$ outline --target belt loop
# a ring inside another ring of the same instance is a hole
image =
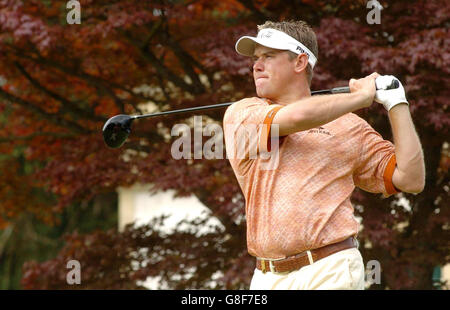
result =
[[[276,272],[275,268],[273,264],[273,261],[271,260],[269,260],[269,267],[271,272],[274,273]]]
[[[313,264],[314,262],[310,251],[309,250],[305,252],[307,252],[308,259],[310,264]]]
[[[265,261],[264,259],[260,259],[261,263],[261,270],[263,273],[264,275],[266,272]]]

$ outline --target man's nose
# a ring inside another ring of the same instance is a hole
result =
[[[263,71],[264,68],[263,63],[261,59],[259,59],[255,61],[253,65],[253,70],[256,71]]]

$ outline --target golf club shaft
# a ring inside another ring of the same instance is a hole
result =
[[[162,116],[165,115],[182,113],[195,111],[212,109],[230,106],[233,102],[229,102],[225,103],[211,105],[194,107],[190,108],[160,112],[149,114],[130,116],[134,119]],[[311,95],[336,94],[341,93],[349,93],[350,91],[349,87],[336,87],[336,88],[314,91],[311,92]]]
[[[235,102],[227,102],[229,103],[224,103],[212,105],[202,106],[195,107],[168,111],[160,112],[149,114],[130,116],[134,119],[144,118],[151,117],[161,116],[165,115],[182,113],[195,111],[202,110],[212,109],[216,108],[225,107],[230,105],[234,103]]]

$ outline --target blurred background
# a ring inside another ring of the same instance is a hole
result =
[[[241,35],[256,34],[256,26],[267,20],[305,20],[314,28],[320,46],[311,89],[315,90],[347,85],[350,78],[359,78],[374,72],[395,75],[405,86],[412,116],[424,150],[427,176],[425,190],[418,195],[400,193],[387,199],[356,189],[352,197],[356,215],[362,224],[359,239],[364,261],[377,260],[381,267],[380,282],[366,285],[368,289],[448,289],[450,254],[449,145],[450,59],[449,42],[450,2],[441,0],[360,1],[194,0],[84,0],[76,1],[46,0],[0,0],[0,289],[248,289],[255,263],[246,250],[244,199],[227,159],[174,159],[171,155],[171,127],[181,123],[192,125],[193,113],[135,121],[132,134],[121,149],[110,149],[105,146],[101,133],[104,122],[115,114],[136,114],[235,101],[254,94],[250,60],[237,54],[233,45]],[[393,141],[387,115],[382,105],[376,104],[357,112],[387,139]],[[202,113],[204,121],[221,125],[224,108]],[[71,259],[80,262],[80,284],[74,284],[68,280]]]

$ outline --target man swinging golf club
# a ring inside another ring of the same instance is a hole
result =
[[[228,107],[223,119],[227,154],[246,200],[247,242],[249,253],[256,258],[256,267],[249,289],[364,289],[364,267],[356,238],[359,228],[350,198],[355,186],[372,193],[381,193],[386,197],[399,192],[419,193],[424,189],[425,177],[423,151],[412,121],[403,86],[389,90],[384,90],[396,77],[374,73],[363,78],[349,80],[350,93],[311,97],[310,87],[314,67],[317,63],[318,49],[315,34],[304,21],[292,22],[268,22],[258,27],[258,37],[244,36],[236,42],[237,53],[254,58],[253,74],[257,97],[243,99]],[[371,106],[374,100],[382,104],[388,111],[394,142],[386,141],[364,120],[352,112]],[[278,160],[273,169],[263,169],[264,164],[271,159],[261,156],[277,148]],[[247,143],[257,145],[258,157],[249,156],[250,147],[245,147],[245,156],[236,156],[241,145]],[[258,132],[246,142],[242,127],[258,125]],[[271,143],[275,131],[277,144]]]

